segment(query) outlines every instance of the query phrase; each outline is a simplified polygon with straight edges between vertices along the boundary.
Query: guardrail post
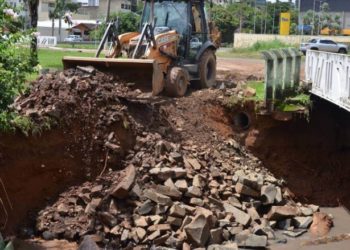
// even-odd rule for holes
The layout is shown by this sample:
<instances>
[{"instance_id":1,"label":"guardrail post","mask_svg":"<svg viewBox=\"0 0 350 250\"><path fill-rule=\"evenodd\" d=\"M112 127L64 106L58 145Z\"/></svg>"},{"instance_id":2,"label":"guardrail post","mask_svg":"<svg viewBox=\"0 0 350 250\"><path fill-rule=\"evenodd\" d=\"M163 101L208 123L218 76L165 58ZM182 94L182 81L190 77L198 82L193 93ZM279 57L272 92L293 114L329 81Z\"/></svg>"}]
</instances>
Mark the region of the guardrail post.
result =
<instances>
[{"instance_id":1,"label":"guardrail post","mask_svg":"<svg viewBox=\"0 0 350 250\"><path fill-rule=\"evenodd\" d=\"M265 60L265 104L267 109L270 110L273 108L273 98L274 78L274 60L270 53L267 51L263 51L262 54Z\"/></svg>"},{"instance_id":2,"label":"guardrail post","mask_svg":"<svg viewBox=\"0 0 350 250\"><path fill-rule=\"evenodd\" d=\"M283 76L285 75L283 71L284 67L283 68L284 62L283 57L281 51L275 50L271 50L270 52L273 58L274 62L274 80L273 95L273 99L282 99L283 97L283 85L284 81L283 80Z\"/></svg>"},{"instance_id":3,"label":"guardrail post","mask_svg":"<svg viewBox=\"0 0 350 250\"><path fill-rule=\"evenodd\" d=\"M275 50L265 51L261 52L265 61L265 99L266 107L269 111L273 111L276 100L282 101L288 96L295 94L296 89L299 85L300 77L300 70L301 54L297 50L292 48Z\"/></svg>"}]
</instances>

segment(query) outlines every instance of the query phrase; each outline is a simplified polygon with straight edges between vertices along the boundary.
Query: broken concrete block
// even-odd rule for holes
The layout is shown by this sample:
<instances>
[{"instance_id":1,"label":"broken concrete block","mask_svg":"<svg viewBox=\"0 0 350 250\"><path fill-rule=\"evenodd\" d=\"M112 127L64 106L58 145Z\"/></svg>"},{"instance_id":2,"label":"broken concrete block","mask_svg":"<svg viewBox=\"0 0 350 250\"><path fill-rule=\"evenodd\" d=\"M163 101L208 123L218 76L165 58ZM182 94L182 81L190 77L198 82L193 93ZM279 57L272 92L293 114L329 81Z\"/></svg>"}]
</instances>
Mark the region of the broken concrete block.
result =
<instances>
[{"instance_id":1,"label":"broken concrete block","mask_svg":"<svg viewBox=\"0 0 350 250\"><path fill-rule=\"evenodd\" d=\"M158 193L153 189L147 189L149 190L145 190L143 196L157 203L158 204L165 206L169 206L172 205L172 201L169 197L162 194Z\"/></svg>"},{"instance_id":2,"label":"broken concrete block","mask_svg":"<svg viewBox=\"0 0 350 250\"><path fill-rule=\"evenodd\" d=\"M293 217L297 216L299 211L297 207L289 206L290 205L287 205L283 206L272 206L268 214L267 215L267 219L270 220L279 220L287 218Z\"/></svg>"},{"instance_id":3,"label":"broken concrete block","mask_svg":"<svg viewBox=\"0 0 350 250\"><path fill-rule=\"evenodd\" d=\"M182 179L179 180L178 179L175 183L175 186L182 192L186 192L188 188L188 185L186 180Z\"/></svg>"},{"instance_id":4,"label":"broken concrete block","mask_svg":"<svg viewBox=\"0 0 350 250\"><path fill-rule=\"evenodd\" d=\"M147 230L151 232L158 231L163 232L161 231L166 231L171 230L171 228L170 224L157 224L155 225L149 226Z\"/></svg>"},{"instance_id":5,"label":"broken concrete block","mask_svg":"<svg viewBox=\"0 0 350 250\"><path fill-rule=\"evenodd\" d=\"M257 198L260 197L260 192L257 191L251 188L250 187L239 182L235 185L235 189L237 193L253 197Z\"/></svg>"},{"instance_id":6,"label":"broken concrete block","mask_svg":"<svg viewBox=\"0 0 350 250\"><path fill-rule=\"evenodd\" d=\"M186 160L193 168L193 169L197 170L197 171L201 169L201 165L198 161L197 159L191 158L186 158Z\"/></svg>"},{"instance_id":7,"label":"broken concrete block","mask_svg":"<svg viewBox=\"0 0 350 250\"><path fill-rule=\"evenodd\" d=\"M90 235L88 235L84 237L82 242L80 244L78 248L78 250L100 250L100 249L96 243Z\"/></svg>"},{"instance_id":8,"label":"broken concrete block","mask_svg":"<svg viewBox=\"0 0 350 250\"><path fill-rule=\"evenodd\" d=\"M170 208L169 215L182 218L185 217L186 213L186 210L182 207L176 204L175 204Z\"/></svg>"},{"instance_id":9,"label":"broken concrete block","mask_svg":"<svg viewBox=\"0 0 350 250\"><path fill-rule=\"evenodd\" d=\"M299 230L289 231L283 231L283 234L287 236L295 238L296 237L298 237L307 232L309 230L303 229L297 229Z\"/></svg>"},{"instance_id":10,"label":"broken concrete block","mask_svg":"<svg viewBox=\"0 0 350 250\"><path fill-rule=\"evenodd\" d=\"M186 196L189 197L197 197L197 198L202 196L202 192L200 188L195 186L190 186L192 187L189 187L186 193Z\"/></svg>"},{"instance_id":11,"label":"broken concrete block","mask_svg":"<svg viewBox=\"0 0 350 250\"><path fill-rule=\"evenodd\" d=\"M156 192L157 192L164 195L168 196L175 199L180 199L182 197L182 193L175 187L175 188L170 187L161 185L157 185L155 188Z\"/></svg>"},{"instance_id":12,"label":"broken concrete block","mask_svg":"<svg viewBox=\"0 0 350 250\"><path fill-rule=\"evenodd\" d=\"M274 185L270 184L268 185L266 185L261 188L261 199L264 205L273 204L274 204L275 199L277 194L277 189Z\"/></svg>"},{"instance_id":13,"label":"broken concrete block","mask_svg":"<svg viewBox=\"0 0 350 250\"><path fill-rule=\"evenodd\" d=\"M252 219L253 220L255 221L260 219L260 217L257 211L254 207L249 207L251 208L247 208L247 212Z\"/></svg>"},{"instance_id":14,"label":"broken concrete block","mask_svg":"<svg viewBox=\"0 0 350 250\"><path fill-rule=\"evenodd\" d=\"M240 247L261 248L265 248L267 245L267 236L259 236L257 235L244 232L240 233L241 234L236 235L235 240L239 248Z\"/></svg>"},{"instance_id":15,"label":"broken concrete block","mask_svg":"<svg viewBox=\"0 0 350 250\"><path fill-rule=\"evenodd\" d=\"M210 232L210 244L221 244L223 240L222 237L222 228L218 228L214 229L211 229Z\"/></svg>"},{"instance_id":16,"label":"broken concrete block","mask_svg":"<svg viewBox=\"0 0 350 250\"><path fill-rule=\"evenodd\" d=\"M136 233L137 236L140 241L144 239L146 235L146 230L140 227L138 227L135 229Z\"/></svg>"},{"instance_id":17,"label":"broken concrete block","mask_svg":"<svg viewBox=\"0 0 350 250\"><path fill-rule=\"evenodd\" d=\"M207 249L208 250L238 250L238 247L236 243L229 242L231 243L227 243L223 245L215 244L209 245Z\"/></svg>"},{"instance_id":18,"label":"broken concrete block","mask_svg":"<svg viewBox=\"0 0 350 250\"><path fill-rule=\"evenodd\" d=\"M250 223L251 219L251 218L248 214L237 208L231 205L226 202L224 202L223 205L226 212L229 213L233 214L234 217L237 222L245 226L246 226Z\"/></svg>"},{"instance_id":19,"label":"broken concrete block","mask_svg":"<svg viewBox=\"0 0 350 250\"><path fill-rule=\"evenodd\" d=\"M150 200L147 200L139 206L137 210L140 215L144 215L148 214L155 208L155 204Z\"/></svg>"},{"instance_id":20,"label":"broken concrete block","mask_svg":"<svg viewBox=\"0 0 350 250\"><path fill-rule=\"evenodd\" d=\"M148 225L148 223L145 216L140 216L135 218L134 217L134 222L135 226L140 227L147 227Z\"/></svg>"},{"instance_id":21,"label":"broken concrete block","mask_svg":"<svg viewBox=\"0 0 350 250\"><path fill-rule=\"evenodd\" d=\"M298 217L298 216L293 218L293 223L296 228L305 229L309 228L309 227L311 224L313 220L312 216L304 217Z\"/></svg>"},{"instance_id":22,"label":"broken concrete block","mask_svg":"<svg viewBox=\"0 0 350 250\"><path fill-rule=\"evenodd\" d=\"M200 206L200 207L204 205L204 201L202 199L198 198L191 198L190 200L190 204L193 205Z\"/></svg>"},{"instance_id":23,"label":"broken concrete block","mask_svg":"<svg viewBox=\"0 0 350 250\"><path fill-rule=\"evenodd\" d=\"M173 226L180 227L182 224L182 219L177 217L168 216L167 220L167 224L168 223Z\"/></svg>"},{"instance_id":24,"label":"broken concrete block","mask_svg":"<svg viewBox=\"0 0 350 250\"><path fill-rule=\"evenodd\" d=\"M200 247L204 247L209 239L209 235L210 235L207 219L204 215L200 214L193 219L191 223L187 225L184 229L188 238L189 242L190 242L195 246Z\"/></svg>"},{"instance_id":25,"label":"broken concrete block","mask_svg":"<svg viewBox=\"0 0 350 250\"><path fill-rule=\"evenodd\" d=\"M185 177L187 173L186 169L178 167L174 167L176 168L172 168L174 175L175 178L178 178Z\"/></svg>"},{"instance_id":26,"label":"broken concrete block","mask_svg":"<svg viewBox=\"0 0 350 250\"><path fill-rule=\"evenodd\" d=\"M122 180L118 183L116 187L112 189L111 194L114 197L121 199L123 199L127 197L130 190L135 180L136 176L136 170L134 166L133 165L129 165L125 170L125 175Z\"/></svg>"}]
</instances>

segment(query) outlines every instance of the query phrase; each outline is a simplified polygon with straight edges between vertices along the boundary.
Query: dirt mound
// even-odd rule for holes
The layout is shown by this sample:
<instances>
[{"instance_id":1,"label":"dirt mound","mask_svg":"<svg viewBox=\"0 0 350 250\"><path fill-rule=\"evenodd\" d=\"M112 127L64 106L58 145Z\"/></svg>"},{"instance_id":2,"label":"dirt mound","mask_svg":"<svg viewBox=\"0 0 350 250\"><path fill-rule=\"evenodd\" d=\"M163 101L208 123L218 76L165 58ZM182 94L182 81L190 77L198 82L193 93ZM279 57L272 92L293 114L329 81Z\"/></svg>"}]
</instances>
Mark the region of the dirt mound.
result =
<instances>
[{"instance_id":1,"label":"dirt mound","mask_svg":"<svg viewBox=\"0 0 350 250\"><path fill-rule=\"evenodd\" d=\"M130 91L113 76L96 71L88 72L81 70L68 70L66 71L42 76L33 83L28 93L20 97L13 106L20 113L30 118L33 135L27 137L19 132L15 134L0 134L0 177L4 181L5 189L0 191L0 197L4 200L7 191L11 201L2 208L1 213L0 224L6 224L5 232L12 232L19 222L28 220L32 215L27 212L41 206L52 199L68 185L80 183L88 178L92 178L96 176L106 167L118 168L125 152L134 144L137 126L132 117L128 115L126 108L120 100L126 93L132 96L134 92ZM45 131L44 127L51 127L49 131ZM21 227L26 235L26 227Z\"/></svg>"},{"instance_id":2,"label":"dirt mound","mask_svg":"<svg viewBox=\"0 0 350 250\"><path fill-rule=\"evenodd\" d=\"M319 208L315 206L303 206L294 202L288 189L284 185L282 180L277 180L261 165L260 161L248 153L236 142L232 139L209 144L198 144L194 142L173 143L163 138L158 134L144 132L137 139L134 149L127 155L123 165L127 168L122 172L112 172L94 182L86 183L63 194L57 202L39 213L37 224L37 229L45 239L61 238L78 241L84 237L90 237L101 246L111 249L131 248L137 245L143 249L148 249L152 246L164 246L180 249L187 246L200 247L222 243L250 247L261 247L281 241L286 241L285 237L276 235L273 229L284 229L289 236L303 234L312 221L311 215Z\"/></svg>"}]
</instances>

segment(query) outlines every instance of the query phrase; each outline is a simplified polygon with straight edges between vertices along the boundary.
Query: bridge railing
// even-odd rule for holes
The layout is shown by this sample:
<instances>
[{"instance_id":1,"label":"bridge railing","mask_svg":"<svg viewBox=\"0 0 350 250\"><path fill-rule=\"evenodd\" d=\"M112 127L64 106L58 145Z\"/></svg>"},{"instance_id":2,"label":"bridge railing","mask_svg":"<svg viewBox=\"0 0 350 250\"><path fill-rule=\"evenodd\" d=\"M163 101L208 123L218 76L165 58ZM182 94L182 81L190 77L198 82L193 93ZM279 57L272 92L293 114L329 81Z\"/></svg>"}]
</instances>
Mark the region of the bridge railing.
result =
<instances>
[{"instance_id":1,"label":"bridge railing","mask_svg":"<svg viewBox=\"0 0 350 250\"><path fill-rule=\"evenodd\" d=\"M307 52L305 66L305 75L306 81L312 83L312 93L337 105L349 111L350 111L350 56L339 54L308 50Z\"/></svg>"}]
</instances>

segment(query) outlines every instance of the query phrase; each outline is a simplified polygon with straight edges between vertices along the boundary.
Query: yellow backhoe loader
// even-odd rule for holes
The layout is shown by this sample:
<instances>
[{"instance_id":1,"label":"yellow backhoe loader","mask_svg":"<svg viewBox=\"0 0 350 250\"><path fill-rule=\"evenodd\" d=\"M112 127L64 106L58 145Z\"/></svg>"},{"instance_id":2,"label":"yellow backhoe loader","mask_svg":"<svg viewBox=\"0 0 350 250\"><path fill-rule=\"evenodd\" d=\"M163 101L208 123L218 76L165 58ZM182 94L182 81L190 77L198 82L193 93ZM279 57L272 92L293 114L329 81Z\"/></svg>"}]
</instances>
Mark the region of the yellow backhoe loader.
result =
<instances>
[{"instance_id":1,"label":"yellow backhoe loader","mask_svg":"<svg viewBox=\"0 0 350 250\"><path fill-rule=\"evenodd\" d=\"M96 57L63 57L64 69L80 66L93 66L99 70L112 72L129 82L134 82L152 85L152 95L158 95L164 90L167 95L174 96L184 96L190 83L195 84L200 88L209 88L215 83L216 73L216 58L215 53L220 43L220 34L212 23L208 22L203 0L146 0L141 19L140 31L127 33L118 35L118 20L109 23L96 54ZM112 40L111 45L104 58L99 57L103 47L108 38ZM117 58L125 54L128 58Z\"/></svg>"}]
</instances>

